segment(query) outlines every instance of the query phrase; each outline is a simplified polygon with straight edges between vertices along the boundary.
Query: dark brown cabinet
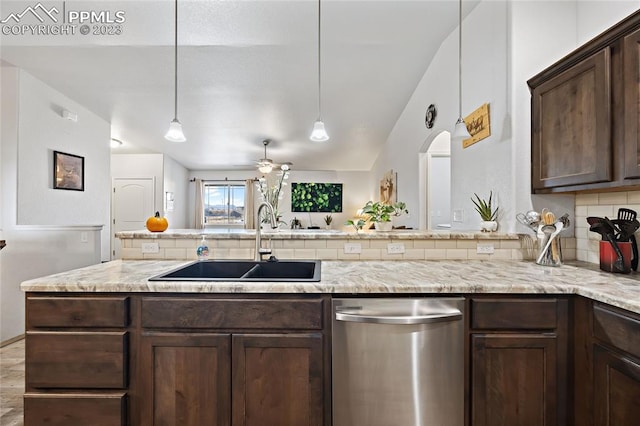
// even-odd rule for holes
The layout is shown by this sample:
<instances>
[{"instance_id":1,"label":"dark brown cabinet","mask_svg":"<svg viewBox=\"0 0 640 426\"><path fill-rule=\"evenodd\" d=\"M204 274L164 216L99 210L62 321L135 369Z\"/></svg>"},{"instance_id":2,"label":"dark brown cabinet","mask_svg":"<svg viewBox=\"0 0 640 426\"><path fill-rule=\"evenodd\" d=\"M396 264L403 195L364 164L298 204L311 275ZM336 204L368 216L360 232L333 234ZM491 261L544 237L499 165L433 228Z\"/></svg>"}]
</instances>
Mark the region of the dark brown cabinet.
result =
<instances>
[{"instance_id":1,"label":"dark brown cabinet","mask_svg":"<svg viewBox=\"0 0 640 426\"><path fill-rule=\"evenodd\" d=\"M531 175L532 193L539 193L588 190L598 189L611 190L640 184L640 158L638 101L640 97L640 83L638 75L640 12L637 12L541 72L528 81L531 93Z\"/></svg>"},{"instance_id":2,"label":"dark brown cabinet","mask_svg":"<svg viewBox=\"0 0 640 426\"><path fill-rule=\"evenodd\" d=\"M611 102L610 51L606 48L582 61L561 74L550 78L532 90L532 184L534 189L610 181L612 177L611 162L611 129L610 108Z\"/></svg>"},{"instance_id":3,"label":"dark brown cabinet","mask_svg":"<svg viewBox=\"0 0 640 426\"><path fill-rule=\"evenodd\" d=\"M43 425L86 426L144 425L327 426L331 425L329 295L259 295L251 298L232 295L187 295L141 294L118 295L90 294L86 295L27 293L25 426Z\"/></svg>"},{"instance_id":4,"label":"dark brown cabinet","mask_svg":"<svg viewBox=\"0 0 640 426\"><path fill-rule=\"evenodd\" d=\"M25 426L48 425L128 425L128 405L130 341L129 318L129 298L122 296L97 297L92 295L87 297L31 294L26 298L27 322L25 352L25 377L24 420Z\"/></svg>"},{"instance_id":5,"label":"dark brown cabinet","mask_svg":"<svg viewBox=\"0 0 640 426\"><path fill-rule=\"evenodd\" d=\"M138 369L142 395L149 395L140 401L140 424L194 426L206 425L261 426L321 426L330 423L330 416L326 415L325 391L329 388L327 377L330 373L327 363L330 358L324 328L325 303L322 297L278 299L240 299L177 297L154 297L142 297L142 322L141 353Z\"/></svg>"},{"instance_id":6,"label":"dark brown cabinet","mask_svg":"<svg viewBox=\"0 0 640 426\"><path fill-rule=\"evenodd\" d=\"M230 336L217 334L164 334L144 334L141 339L141 385L142 393L148 396L141 401L140 425L200 425L225 426L230 424Z\"/></svg>"},{"instance_id":7,"label":"dark brown cabinet","mask_svg":"<svg viewBox=\"0 0 640 426\"><path fill-rule=\"evenodd\" d=\"M625 178L640 178L640 63L640 29L624 37L623 46L624 68L624 130Z\"/></svg>"},{"instance_id":8,"label":"dark brown cabinet","mask_svg":"<svg viewBox=\"0 0 640 426\"><path fill-rule=\"evenodd\" d=\"M234 367L232 377L232 425L237 426L289 425L294 426L323 426L323 365L322 336L318 333L306 334L256 335L233 335L232 363Z\"/></svg>"},{"instance_id":9,"label":"dark brown cabinet","mask_svg":"<svg viewBox=\"0 0 640 426\"><path fill-rule=\"evenodd\" d=\"M593 334L592 357L594 426L630 426L637 425L640 417L640 316L636 315L598 303L593 303Z\"/></svg>"},{"instance_id":10,"label":"dark brown cabinet","mask_svg":"<svg viewBox=\"0 0 640 426\"><path fill-rule=\"evenodd\" d=\"M473 426L496 425L566 425L566 409L567 393L566 376L568 308L568 300L553 298L485 298L478 296L470 299L470 378L471 400L470 422Z\"/></svg>"},{"instance_id":11,"label":"dark brown cabinet","mask_svg":"<svg viewBox=\"0 0 640 426\"><path fill-rule=\"evenodd\" d=\"M637 425L640 418L640 363L632 358L596 345L594 349L594 396L595 426L632 426Z\"/></svg>"}]
</instances>

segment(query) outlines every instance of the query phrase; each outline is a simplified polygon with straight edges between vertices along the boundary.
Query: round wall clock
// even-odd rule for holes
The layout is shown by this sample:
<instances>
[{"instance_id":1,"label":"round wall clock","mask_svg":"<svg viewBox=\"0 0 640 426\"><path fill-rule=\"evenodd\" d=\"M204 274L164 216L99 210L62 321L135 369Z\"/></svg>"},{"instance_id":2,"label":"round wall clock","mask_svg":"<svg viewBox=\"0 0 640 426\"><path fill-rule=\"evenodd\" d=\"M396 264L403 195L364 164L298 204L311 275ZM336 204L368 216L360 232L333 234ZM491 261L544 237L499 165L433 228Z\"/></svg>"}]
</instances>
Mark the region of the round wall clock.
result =
<instances>
[{"instance_id":1,"label":"round wall clock","mask_svg":"<svg viewBox=\"0 0 640 426\"><path fill-rule=\"evenodd\" d=\"M431 129L434 125L437 114L437 110L434 104L430 104L432 105L429 105L426 112L425 120L426 128Z\"/></svg>"}]
</instances>

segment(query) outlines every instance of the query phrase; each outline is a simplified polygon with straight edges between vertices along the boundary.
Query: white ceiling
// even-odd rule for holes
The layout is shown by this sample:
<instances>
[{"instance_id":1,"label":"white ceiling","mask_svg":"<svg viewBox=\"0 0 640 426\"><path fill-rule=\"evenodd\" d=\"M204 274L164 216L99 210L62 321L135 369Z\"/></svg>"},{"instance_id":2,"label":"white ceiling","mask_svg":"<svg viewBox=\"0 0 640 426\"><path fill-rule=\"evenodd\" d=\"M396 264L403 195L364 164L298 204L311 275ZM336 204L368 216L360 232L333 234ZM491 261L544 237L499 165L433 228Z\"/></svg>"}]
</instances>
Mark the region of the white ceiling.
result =
<instances>
[{"instance_id":1,"label":"white ceiling","mask_svg":"<svg viewBox=\"0 0 640 426\"><path fill-rule=\"evenodd\" d=\"M458 2L454 0L379 0L323 0L322 5L322 115L331 139L324 143L314 143L307 139L317 115L317 1L308 0L287 0L180 1L178 14L179 74L178 114L188 142L175 145L162 138L173 116L173 1L66 2L68 7L89 10L122 10L127 14L120 36L1 36L0 59L20 67L112 123L112 136L126 142L121 152L164 152L191 170L247 168L263 155L262 139L273 139L267 155L276 161L291 161L298 170L369 170L415 88L443 40L457 27ZM0 11L2 17L35 2L5 2ZM464 3L464 14L478 4L476 0Z\"/></svg>"}]
</instances>

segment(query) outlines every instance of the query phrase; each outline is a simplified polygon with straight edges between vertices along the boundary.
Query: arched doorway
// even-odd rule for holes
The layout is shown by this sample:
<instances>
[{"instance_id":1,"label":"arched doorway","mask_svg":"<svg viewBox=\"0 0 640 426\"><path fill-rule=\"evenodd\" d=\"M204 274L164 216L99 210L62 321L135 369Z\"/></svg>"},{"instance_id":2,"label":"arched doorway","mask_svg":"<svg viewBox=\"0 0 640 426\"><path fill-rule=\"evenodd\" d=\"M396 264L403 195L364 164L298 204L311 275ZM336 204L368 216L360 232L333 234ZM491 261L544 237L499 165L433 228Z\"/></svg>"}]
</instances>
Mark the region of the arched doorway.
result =
<instances>
[{"instance_id":1,"label":"arched doorway","mask_svg":"<svg viewBox=\"0 0 640 426\"><path fill-rule=\"evenodd\" d=\"M447 131L440 131L430 135L421 147L419 154L419 177L420 181L419 190L420 215L419 222L419 228L423 230L428 229L449 229L451 217L451 181L450 146L451 134Z\"/></svg>"}]
</instances>

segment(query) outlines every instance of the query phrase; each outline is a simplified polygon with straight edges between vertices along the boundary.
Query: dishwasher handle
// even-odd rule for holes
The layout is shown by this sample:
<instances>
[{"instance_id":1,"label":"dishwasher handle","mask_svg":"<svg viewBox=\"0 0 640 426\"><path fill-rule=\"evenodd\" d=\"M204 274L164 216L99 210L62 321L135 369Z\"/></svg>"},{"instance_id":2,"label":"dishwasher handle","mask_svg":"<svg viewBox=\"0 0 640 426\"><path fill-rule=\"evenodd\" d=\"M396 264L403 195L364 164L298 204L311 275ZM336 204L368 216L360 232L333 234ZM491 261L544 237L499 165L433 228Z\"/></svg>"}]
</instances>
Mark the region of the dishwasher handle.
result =
<instances>
[{"instance_id":1,"label":"dishwasher handle","mask_svg":"<svg viewBox=\"0 0 640 426\"><path fill-rule=\"evenodd\" d=\"M341 311L335 313L335 319L340 321L366 323L385 324L407 325L418 324L424 324L451 321L460 320L462 317L462 313L458 310L456 310L451 312L422 315L409 315L405 316L389 315L366 315Z\"/></svg>"}]
</instances>

